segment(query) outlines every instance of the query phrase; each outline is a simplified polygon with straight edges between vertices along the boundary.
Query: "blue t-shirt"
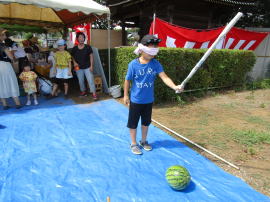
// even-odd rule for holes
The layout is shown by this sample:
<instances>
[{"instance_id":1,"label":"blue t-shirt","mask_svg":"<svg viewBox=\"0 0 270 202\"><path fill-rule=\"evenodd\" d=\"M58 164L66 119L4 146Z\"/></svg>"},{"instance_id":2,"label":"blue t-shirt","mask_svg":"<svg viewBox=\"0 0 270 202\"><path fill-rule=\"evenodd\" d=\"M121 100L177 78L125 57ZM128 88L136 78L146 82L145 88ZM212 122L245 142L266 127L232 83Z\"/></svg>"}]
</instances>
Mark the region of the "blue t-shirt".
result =
<instances>
[{"instance_id":1,"label":"blue t-shirt","mask_svg":"<svg viewBox=\"0 0 270 202\"><path fill-rule=\"evenodd\" d=\"M128 66L128 72L127 70L126 80L128 80L132 81L131 94L131 102L139 104L143 104L152 103L154 100L154 82L156 78L156 75L162 72L163 72L163 68L161 64L155 59L151 59L148 64L142 64L140 63L138 58L131 61Z\"/></svg>"}]
</instances>

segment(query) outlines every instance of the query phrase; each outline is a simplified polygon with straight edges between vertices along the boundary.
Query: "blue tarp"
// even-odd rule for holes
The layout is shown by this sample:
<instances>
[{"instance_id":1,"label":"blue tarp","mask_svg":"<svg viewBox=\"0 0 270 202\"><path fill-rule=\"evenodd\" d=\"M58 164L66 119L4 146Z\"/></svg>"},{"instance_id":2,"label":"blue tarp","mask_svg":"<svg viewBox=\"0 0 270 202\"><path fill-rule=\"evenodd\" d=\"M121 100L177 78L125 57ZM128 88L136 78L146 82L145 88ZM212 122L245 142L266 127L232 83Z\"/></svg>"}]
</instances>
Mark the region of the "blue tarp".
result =
<instances>
[{"instance_id":1,"label":"blue tarp","mask_svg":"<svg viewBox=\"0 0 270 202\"><path fill-rule=\"evenodd\" d=\"M58 201L94 201L103 202L109 196L112 202L124 202L128 201L141 202L151 202L210 201L270 201L268 197L256 191L240 179L225 172L203 156L177 141L161 130L151 125L149 133L149 140L153 147L153 151L144 153L140 156L132 154L129 148L129 134L126 124L128 109L124 106L113 100L100 101L92 104L76 105L71 101L60 98L48 101L41 100L40 106L25 107L19 110L12 109L5 111L0 111L0 201L26 202L31 201ZM192 177L191 185L184 191L174 191L168 185L165 178L166 169L173 165L182 165L188 169Z\"/></svg>"}]
</instances>

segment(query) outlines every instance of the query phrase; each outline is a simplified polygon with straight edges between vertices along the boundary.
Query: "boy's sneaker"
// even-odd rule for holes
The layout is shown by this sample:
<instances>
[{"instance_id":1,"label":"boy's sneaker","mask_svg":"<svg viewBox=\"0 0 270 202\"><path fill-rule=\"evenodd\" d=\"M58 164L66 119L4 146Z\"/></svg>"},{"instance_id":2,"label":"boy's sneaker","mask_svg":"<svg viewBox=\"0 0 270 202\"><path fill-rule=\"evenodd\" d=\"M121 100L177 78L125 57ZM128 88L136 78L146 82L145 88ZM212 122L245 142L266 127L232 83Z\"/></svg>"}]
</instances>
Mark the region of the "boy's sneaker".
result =
<instances>
[{"instance_id":1,"label":"boy's sneaker","mask_svg":"<svg viewBox=\"0 0 270 202\"><path fill-rule=\"evenodd\" d=\"M34 105L38 105L39 104L37 100L34 100Z\"/></svg>"},{"instance_id":2,"label":"boy's sneaker","mask_svg":"<svg viewBox=\"0 0 270 202\"><path fill-rule=\"evenodd\" d=\"M26 104L27 106L31 105L31 100L28 100Z\"/></svg>"},{"instance_id":3,"label":"boy's sneaker","mask_svg":"<svg viewBox=\"0 0 270 202\"><path fill-rule=\"evenodd\" d=\"M143 141L139 141L140 146L145 150L147 151L151 151L152 149L152 147L149 143L148 145L148 141L142 142Z\"/></svg>"},{"instance_id":4,"label":"boy's sneaker","mask_svg":"<svg viewBox=\"0 0 270 202\"><path fill-rule=\"evenodd\" d=\"M98 99L97 94L95 93L93 93L93 97L94 101L97 101Z\"/></svg>"},{"instance_id":5,"label":"boy's sneaker","mask_svg":"<svg viewBox=\"0 0 270 202\"><path fill-rule=\"evenodd\" d=\"M130 148L133 154L140 155L142 154L142 152L137 144L133 145L130 145Z\"/></svg>"},{"instance_id":6,"label":"boy's sneaker","mask_svg":"<svg viewBox=\"0 0 270 202\"><path fill-rule=\"evenodd\" d=\"M80 97L87 96L87 94L84 90L83 92L80 92Z\"/></svg>"}]
</instances>

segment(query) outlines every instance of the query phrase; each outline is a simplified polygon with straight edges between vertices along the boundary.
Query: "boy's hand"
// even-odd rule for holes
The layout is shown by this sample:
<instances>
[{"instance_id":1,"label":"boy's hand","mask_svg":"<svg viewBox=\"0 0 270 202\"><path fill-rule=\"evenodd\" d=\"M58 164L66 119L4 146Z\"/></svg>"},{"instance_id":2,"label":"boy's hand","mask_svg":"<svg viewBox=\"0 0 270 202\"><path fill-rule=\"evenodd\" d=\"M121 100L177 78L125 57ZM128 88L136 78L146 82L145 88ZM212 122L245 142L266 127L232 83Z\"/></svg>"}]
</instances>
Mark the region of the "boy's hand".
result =
<instances>
[{"instance_id":1,"label":"boy's hand","mask_svg":"<svg viewBox=\"0 0 270 202\"><path fill-rule=\"evenodd\" d=\"M68 76L72 76L72 72L70 70L68 73Z\"/></svg>"},{"instance_id":2,"label":"boy's hand","mask_svg":"<svg viewBox=\"0 0 270 202\"><path fill-rule=\"evenodd\" d=\"M177 92L175 93L179 93L183 92L184 88L184 86L180 85L177 86L173 89Z\"/></svg>"},{"instance_id":3,"label":"boy's hand","mask_svg":"<svg viewBox=\"0 0 270 202\"><path fill-rule=\"evenodd\" d=\"M124 103L125 105L129 105L130 103L129 97L128 96L124 96Z\"/></svg>"}]
</instances>

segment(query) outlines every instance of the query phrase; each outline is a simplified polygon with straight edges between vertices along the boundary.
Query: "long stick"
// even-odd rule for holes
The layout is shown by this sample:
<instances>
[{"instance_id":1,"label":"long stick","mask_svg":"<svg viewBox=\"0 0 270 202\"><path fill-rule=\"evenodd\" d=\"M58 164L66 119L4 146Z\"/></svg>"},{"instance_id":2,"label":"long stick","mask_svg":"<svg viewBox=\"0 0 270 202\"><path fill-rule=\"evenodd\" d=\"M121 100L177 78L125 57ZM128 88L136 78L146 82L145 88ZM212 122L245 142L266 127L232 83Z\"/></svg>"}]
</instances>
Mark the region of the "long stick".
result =
<instances>
[{"instance_id":1,"label":"long stick","mask_svg":"<svg viewBox=\"0 0 270 202\"><path fill-rule=\"evenodd\" d=\"M197 144L185 137L181 135L169 128L156 121L153 118L152 120L153 122L169 131L179 137L194 145L199 148L211 155L226 163L231 166L239 170L239 167L238 167L231 163L227 161L221 157L215 154L201 146Z\"/></svg>"},{"instance_id":2,"label":"long stick","mask_svg":"<svg viewBox=\"0 0 270 202\"><path fill-rule=\"evenodd\" d=\"M155 30L156 20L156 13L154 13L153 18L153 34L152 32L153 36L155 34Z\"/></svg>"},{"instance_id":3,"label":"long stick","mask_svg":"<svg viewBox=\"0 0 270 202\"><path fill-rule=\"evenodd\" d=\"M230 30L243 15L243 13L239 12L238 13L230 22L224 29L215 41L195 66L184 81L181 83L180 87L183 88L185 87L185 85L192 77L204 62L211 53L216 46L219 42ZM178 94L178 91L177 92Z\"/></svg>"}]
</instances>

